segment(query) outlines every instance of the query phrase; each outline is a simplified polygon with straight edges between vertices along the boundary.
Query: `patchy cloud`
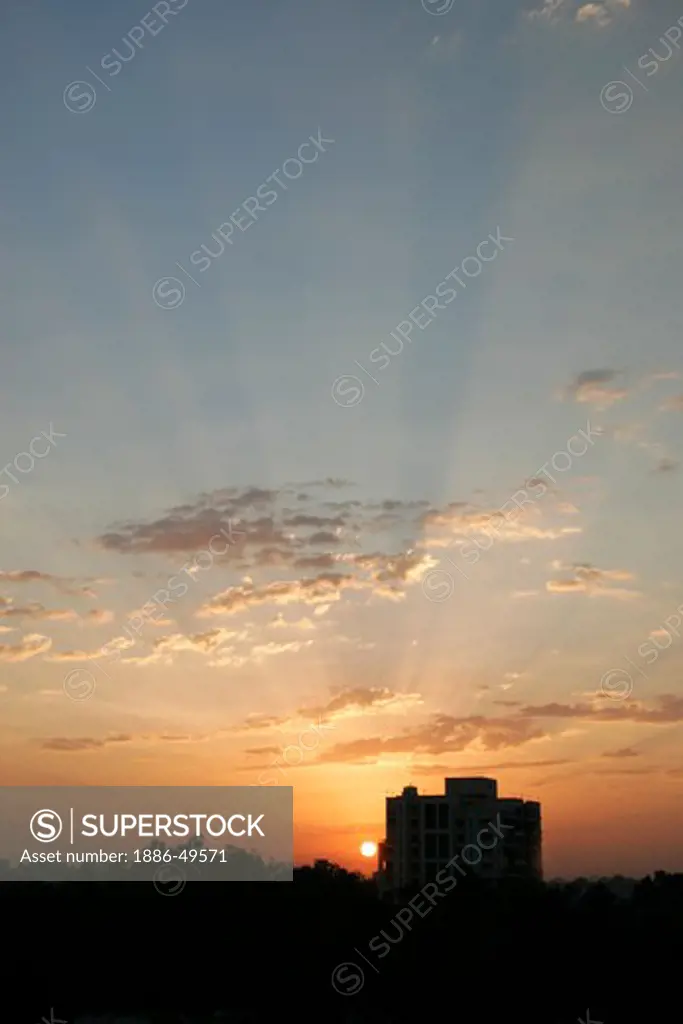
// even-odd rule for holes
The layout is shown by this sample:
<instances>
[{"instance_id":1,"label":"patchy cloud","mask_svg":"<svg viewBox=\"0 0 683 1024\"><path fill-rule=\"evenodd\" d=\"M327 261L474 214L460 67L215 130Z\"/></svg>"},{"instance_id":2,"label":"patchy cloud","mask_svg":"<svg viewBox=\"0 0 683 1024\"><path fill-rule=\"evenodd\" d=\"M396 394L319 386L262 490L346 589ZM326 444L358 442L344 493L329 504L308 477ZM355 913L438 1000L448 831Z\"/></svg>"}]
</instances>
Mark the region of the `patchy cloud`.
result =
<instances>
[{"instance_id":1,"label":"patchy cloud","mask_svg":"<svg viewBox=\"0 0 683 1024\"><path fill-rule=\"evenodd\" d=\"M660 411L683 412L683 394L677 394L664 401L659 407Z\"/></svg>"},{"instance_id":2,"label":"patchy cloud","mask_svg":"<svg viewBox=\"0 0 683 1024\"><path fill-rule=\"evenodd\" d=\"M621 388L607 387L616 380L618 375L616 371L608 369L600 369L589 371L585 371L578 375L566 390L566 397L580 403L588 403L594 405L600 409L605 409L628 395L628 390Z\"/></svg>"},{"instance_id":3,"label":"patchy cloud","mask_svg":"<svg viewBox=\"0 0 683 1024\"><path fill-rule=\"evenodd\" d=\"M546 588L549 593L560 594L581 593L591 596L606 596L621 600L630 600L640 596L638 591L607 585L617 581L631 581L634 577L630 572L623 570L602 570L588 564L563 565L560 561L556 561L551 564L554 569L570 573L572 578L564 579L554 579L547 581Z\"/></svg>"},{"instance_id":4,"label":"patchy cloud","mask_svg":"<svg viewBox=\"0 0 683 1024\"><path fill-rule=\"evenodd\" d=\"M242 733L294 730L312 722L323 722L327 724L339 720L382 714L394 715L407 713L423 704L423 697L417 693L398 693L387 688L369 687L357 687L340 691L322 705L300 707L293 715L275 716L257 714L251 715L232 731Z\"/></svg>"},{"instance_id":5,"label":"patchy cloud","mask_svg":"<svg viewBox=\"0 0 683 1024\"><path fill-rule=\"evenodd\" d=\"M310 618L306 617L296 620L286 620L282 614L279 614L268 624L269 628L286 629L304 631L314 631L319 626Z\"/></svg>"},{"instance_id":6,"label":"patchy cloud","mask_svg":"<svg viewBox=\"0 0 683 1024\"><path fill-rule=\"evenodd\" d=\"M594 24L601 28L610 24L619 12L629 8L632 0L599 0L578 5L575 0L542 0L541 6L525 11L526 17L531 20L539 20L554 24L560 21L568 21L572 19L579 23Z\"/></svg>"},{"instance_id":7,"label":"patchy cloud","mask_svg":"<svg viewBox=\"0 0 683 1024\"><path fill-rule=\"evenodd\" d=\"M559 766L574 763L569 759L555 759L551 760L525 761L519 762L510 761L494 764L473 766L468 768L468 772L477 776L492 774L502 771L543 767ZM445 778L449 777L454 770L452 765L438 764L411 764L410 773L417 775L424 775L441 774Z\"/></svg>"},{"instance_id":8,"label":"patchy cloud","mask_svg":"<svg viewBox=\"0 0 683 1024\"><path fill-rule=\"evenodd\" d=\"M50 586L64 594L94 597L95 595L92 589L92 584L105 584L111 582L108 580L88 578L80 579L59 576L34 570L18 570L0 571L0 584L44 584Z\"/></svg>"},{"instance_id":9,"label":"patchy cloud","mask_svg":"<svg viewBox=\"0 0 683 1024\"><path fill-rule=\"evenodd\" d=\"M611 23L620 10L629 8L631 4L631 0L602 0L602 2L591 2L581 5L576 13L576 21L580 23L593 21L600 27L604 27Z\"/></svg>"},{"instance_id":10,"label":"patchy cloud","mask_svg":"<svg viewBox=\"0 0 683 1024\"><path fill-rule=\"evenodd\" d=\"M567 0L543 0L540 7L528 10L525 13L530 20L540 19L548 21L557 21L561 11L566 8Z\"/></svg>"},{"instance_id":11,"label":"patchy cloud","mask_svg":"<svg viewBox=\"0 0 683 1024\"><path fill-rule=\"evenodd\" d=\"M516 718L488 718L484 716L457 717L440 714L433 717L423 725L412 727L397 735L391 736L379 736L342 743L322 752L316 762L331 763L373 763L383 756L393 754L416 754L437 755L449 752L461 752L468 748L494 750L523 745L531 740L543 738L545 734L540 728Z\"/></svg>"},{"instance_id":12,"label":"patchy cloud","mask_svg":"<svg viewBox=\"0 0 683 1024\"><path fill-rule=\"evenodd\" d=\"M78 649L70 649L72 650L54 651L46 656L44 659L47 662L59 663L72 662L83 662L88 660L94 658L94 654Z\"/></svg>"},{"instance_id":13,"label":"patchy cloud","mask_svg":"<svg viewBox=\"0 0 683 1024\"><path fill-rule=\"evenodd\" d=\"M56 737L43 740L40 745L42 749L61 752L79 752L100 749L112 744L129 742L134 738L130 735L124 734L118 734L99 739L87 737L81 738L66 738Z\"/></svg>"},{"instance_id":14,"label":"patchy cloud","mask_svg":"<svg viewBox=\"0 0 683 1024\"><path fill-rule=\"evenodd\" d=\"M0 644L0 661L11 662L22 662L41 654L50 649L52 642L51 638L38 634L26 634L19 644L13 645Z\"/></svg>"},{"instance_id":15,"label":"patchy cloud","mask_svg":"<svg viewBox=\"0 0 683 1024\"><path fill-rule=\"evenodd\" d=\"M10 618L52 621L78 621L79 617L75 611L69 610L47 609L40 603L32 603L22 606L15 606L9 599L1 598L0 603L0 618L6 619Z\"/></svg>"},{"instance_id":16,"label":"patchy cloud","mask_svg":"<svg viewBox=\"0 0 683 1024\"><path fill-rule=\"evenodd\" d=\"M520 709L519 717L525 719L548 718L581 719L605 722L629 721L639 723L656 725L683 722L683 698L670 694L665 694L656 698L658 706L651 709L639 702L617 704L607 698L607 706L602 703L568 705L557 703L551 703L544 705L529 705Z\"/></svg>"},{"instance_id":17,"label":"patchy cloud","mask_svg":"<svg viewBox=\"0 0 683 1024\"><path fill-rule=\"evenodd\" d=\"M675 460L668 457L661 457L658 461L653 472L671 472L676 470L680 464Z\"/></svg>"}]
</instances>

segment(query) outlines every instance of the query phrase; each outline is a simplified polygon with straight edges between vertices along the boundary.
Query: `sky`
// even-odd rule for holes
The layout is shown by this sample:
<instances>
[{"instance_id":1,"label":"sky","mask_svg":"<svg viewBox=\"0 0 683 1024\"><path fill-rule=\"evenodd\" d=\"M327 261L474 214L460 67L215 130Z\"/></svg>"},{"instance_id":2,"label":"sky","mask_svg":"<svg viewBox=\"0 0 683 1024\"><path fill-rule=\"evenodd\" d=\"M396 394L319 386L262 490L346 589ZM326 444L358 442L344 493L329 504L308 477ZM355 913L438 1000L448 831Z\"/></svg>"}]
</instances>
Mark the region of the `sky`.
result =
<instances>
[{"instance_id":1,"label":"sky","mask_svg":"<svg viewBox=\"0 0 683 1024\"><path fill-rule=\"evenodd\" d=\"M2 146L0 496L0 777L5 784L294 786L296 861L325 857L359 869L361 840L382 840L385 797L409 785L440 794L445 776L495 776L501 793L542 802L546 877L683 870L683 758L681 469L683 402L680 169L683 164L681 10L667 0L510 0L262 1L239 5L203 0L108 5L8 0L1 16Z\"/></svg>"}]
</instances>

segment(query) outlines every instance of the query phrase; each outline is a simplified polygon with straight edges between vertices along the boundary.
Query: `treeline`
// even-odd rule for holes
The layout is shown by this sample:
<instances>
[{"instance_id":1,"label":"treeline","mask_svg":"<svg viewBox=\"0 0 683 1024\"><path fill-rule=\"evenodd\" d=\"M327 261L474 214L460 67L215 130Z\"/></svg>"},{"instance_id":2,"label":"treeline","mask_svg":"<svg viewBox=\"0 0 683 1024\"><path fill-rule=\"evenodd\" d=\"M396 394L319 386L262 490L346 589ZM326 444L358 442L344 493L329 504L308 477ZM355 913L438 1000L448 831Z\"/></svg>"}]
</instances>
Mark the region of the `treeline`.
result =
<instances>
[{"instance_id":1,"label":"treeline","mask_svg":"<svg viewBox=\"0 0 683 1024\"><path fill-rule=\"evenodd\" d=\"M187 1024L221 1010L223 1021L314 1021L318 1024L462 1021L576 1024L579 1020L618 1024L680 1019L680 960L683 949L683 875L659 873L636 882L627 895L614 893L605 883L553 885L527 882L483 883L464 877L446 897L430 903L416 892L405 892L395 904L381 898L373 883L325 861L295 870L293 884L196 882L165 893L150 883L7 884L0 886L0 917L4 931L3 989L12 1006L12 1017L34 1024L51 1015L70 1024L109 1012L157 1024Z\"/></svg>"}]
</instances>

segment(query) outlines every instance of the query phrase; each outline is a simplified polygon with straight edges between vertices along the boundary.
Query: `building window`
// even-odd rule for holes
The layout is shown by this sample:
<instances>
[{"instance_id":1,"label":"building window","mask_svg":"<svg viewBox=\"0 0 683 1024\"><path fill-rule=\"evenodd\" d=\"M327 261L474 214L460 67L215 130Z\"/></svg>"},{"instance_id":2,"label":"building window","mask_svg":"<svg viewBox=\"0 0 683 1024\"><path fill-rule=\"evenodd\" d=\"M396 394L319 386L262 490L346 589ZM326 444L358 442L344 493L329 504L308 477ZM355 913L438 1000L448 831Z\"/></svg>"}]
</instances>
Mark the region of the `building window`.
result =
<instances>
[{"instance_id":1,"label":"building window","mask_svg":"<svg viewBox=\"0 0 683 1024\"><path fill-rule=\"evenodd\" d=\"M436 812L437 810L436 805L429 803L425 805L425 829L436 829Z\"/></svg>"},{"instance_id":2,"label":"building window","mask_svg":"<svg viewBox=\"0 0 683 1024\"><path fill-rule=\"evenodd\" d=\"M447 831L449 827L449 808L447 803L441 803L438 808L438 826L440 830Z\"/></svg>"},{"instance_id":3,"label":"building window","mask_svg":"<svg viewBox=\"0 0 683 1024\"><path fill-rule=\"evenodd\" d=\"M439 859L446 860L448 859L450 854L449 849L449 834L440 834L438 837L438 855Z\"/></svg>"},{"instance_id":4,"label":"building window","mask_svg":"<svg viewBox=\"0 0 683 1024\"><path fill-rule=\"evenodd\" d=\"M441 838L433 834L427 834L425 837L425 859L434 859L438 856L437 851L437 838Z\"/></svg>"}]
</instances>

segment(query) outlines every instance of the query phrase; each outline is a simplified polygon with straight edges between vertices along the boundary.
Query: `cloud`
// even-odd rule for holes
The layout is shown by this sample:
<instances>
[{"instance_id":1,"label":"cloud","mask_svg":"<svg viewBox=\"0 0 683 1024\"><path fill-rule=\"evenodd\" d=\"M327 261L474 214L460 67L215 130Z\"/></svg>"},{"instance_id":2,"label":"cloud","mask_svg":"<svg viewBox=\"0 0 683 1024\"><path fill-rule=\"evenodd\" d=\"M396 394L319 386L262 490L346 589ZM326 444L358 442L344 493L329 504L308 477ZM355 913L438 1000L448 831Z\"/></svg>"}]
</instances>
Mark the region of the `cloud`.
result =
<instances>
[{"instance_id":1,"label":"cloud","mask_svg":"<svg viewBox=\"0 0 683 1024\"><path fill-rule=\"evenodd\" d=\"M52 642L51 638L38 634L29 634L24 636L20 643L16 645L8 645L0 644L0 661L13 662L22 662L45 652L50 649Z\"/></svg>"},{"instance_id":2,"label":"cloud","mask_svg":"<svg viewBox=\"0 0 683 1024\"><path fill-rule=\"evenodd\" d=\"M593 23L603 28L610 23L619 11L630 7L631 0L599 0L583 4L577 8L575 3L570 0L543 0L540 7L525 11L526 17L531 20L539 20L554 24L562 20L567 20L573 16L574 20L579 23Z\"/></svg>"},{"instance_id":3,"label":"cloud","mask_svg":"<svg viewBox=\"0 0 683 1024\"><path fill-rule=\"evenodd\" d=\"M163 654L167 653L187 651L208 654L212 654L230 640L239 639L245 639L248 633L244 631L233 631L221 628L217 628L200 633L186 635L178 633L156 639L153 644L155 650Z\"/></svg>"},{"instance_id":4,"label":"cloud","mask_svg":"<svg viewBox=\"0 0 683 1024\"><path fill-rule=\"evenodd\" d=\"M303 649L313 644L312 640L300 640L284 643L279 643L269 642L265 644L257 645L253 647L250 653L251 659L258 663L262 661L264 658L284 653L297 653Z\"/></svg>"},{"instance_id":5,"label":"cloud","mask_svg":"<svg viewBox=\"0 0 683 1024\"><path fill-rule=\"evenodd\" d=\"M75 650L54 651L45 657L45 661L54 663L65 662L81 662L89 660L93 658L93 654L82 650L74 649Z\"/></svg>"},{"instance_id":6,"label":"cloud","mask_svg":"<svg viewBox=\"0 0 683 1024\"><path fill-rule=\"evenodd\" d=\"M0 618L11 618L53 621L77 621L80 617L74 610L46 609L41 603L33 603L23 606L16 606L4 598L0 607Z\"/></svg>"},{"instance_id":7,"label":"cloud","mask_svg":"<svg viewBox=\"0 0 683 1024\"><path fill-rule=\"evenodd\" d=\"M618 587L613 587L605 585L617 581L628 581L634 578L630 572L623 570L601 570L589 564L577 564L566 566L556 560L552 565L554 569L572 573L572 579L553 579L546 582L546 590L550 593L558 594L581 593L592 597L597 596L611 597L618 600L631 600L639 596L639 592Z\"/></svg>"},{"instance_id":8,"label":"cloud","mask_svg":"<svg viewBox=\"0 0 683 1024\"><path fill-rule=\"evenodd\" d=\"M215 596L197 611L197 617L206 618L218 615L234 614L256 606L300 603L310 605L327 604L339 600L342 591L370 591L377 596L397 600L405 596L394 584L400 581L413 582L433 561L420 556L385 556L373 555L363 556L351 555L346 559L353 567L369 572L369 576L354 575L328 572L298 580L276 581L259 587L251 583L231 587Z\"/></svg>"},{"instance_id":9,"label":"cloud","mask_svg":"<svg viewBox=\"0 0 683 1024\"><path fill-rule=\"evenodd\" d=\"M249 558L256 564L271 564L279 559L291 561L297 551L307 544L337 544L347 524L348 512L332 516L321 514L319 499L312 499L299 488L268 489L228 487L201 495L192 503L172 508L161 518L148 522L132 521L122 524L99 536L96 542L105 549L123 554L181 553L200 552L214 540L217 548L216 561L227 562ZM329 480L308 487L346 487L348 482ZM222 530L227 535L227 549L220 535ZM307 536L305 530L313 531Z\"/></svg>"},{"instance_id":10,"label":"cloud","mask_svg":"<svg viewBox=\"0 0 683 1024\"><path fill-rule=\"evenodd\" d=\"M467 768L468 772L477 776L495 773L499 771L506 771L518 769L558 766L574 763L568 759L555 759L553 760L545 760L522 762L506 762L490 765L480 765ZM423 775L442 774L446 779L452 772L454 767L442 764L426 764L416 765L412 764L409 769L411 773L417 775Z\"/></svg>"},{"instance_id":11,"label":"cloud","mask_svg":"<svg viewBox=\"0 0 683 1024\"><path fill-rule=\"evenodd\" d=\"M618 704L608 698L606 707L602 703L569 705L554 703L538 706L530 705L521 708L518 713L520 718L525 719L552 718L581 719L604 722L616 722L627 721L653 725L683 722L683 697L667 694L656 697L659 707L649 708L638 702Z\"/></svg>"},{"instance_id":12,"label":"cloud","mask_svg":"<svg viewBox=\"0 0 683 1024\"><path fill-rule=\"evenodd\" d=\"M109 623L113 620L114 616L112 611L103 609L91 609L81 616L82 620L87 624L100 625Z\"/></svg>"},{"instance_id":13,"label":"cloud","mask_svg":"<svg viewBox=\"0 0 683 1024\"><path fill-rule=\"evenodd\" d=\"M99 625L108 623L113 620L113 613L107 610L93 609L82 615L71 609L47 609L41 603L33 602L26 605L15 605L12 599L6 598L0 598L0 619L14 618L61 622L74 622L78 621L86 625Z\"/></svg>"},{"instance_id":14,"label":"cloud","mask_svg":"<svg viewBox=\"0 0 683 1024\"><path fill-rule=\"evenodd\" d=\"M611 758L628 758L640 756L638 751L634 750L633 748L628 747L606 752L601 756Z\"/></svg>"},{"instance_id":15,"label":"cloud","mask_svg":"<svg viewBox=\"0 0 683 1024\"><path fill-rule=\"evenodd\" d=\"M567 389L566 396L578 403L588 403L603 409L628 396L628 391L624 389L607 387L606 385L612 383L618 375L616 371L608 369L599 369L590 371L585 371L577 376Z\"/></svg>"},{"instance_id":16,"label":"cloud","mask_svg":"<svg viewBox=\"0 0 683 1024\"><path fill-rule=\"evenodd\" d=\"M660 411L668 411L683 412L683 394L678 394L664 401L659 407Z\"/></svg>"},{"instance_id":17,"label":"cloud","mask_svg":"<svg viewBox=\"0 0 683 1024\"><path fill-rule=\"evenodd\" d=\"M286 620L282 614L279 614L268 624L269 628L288 629L304 631L314 631L317 627L316 623L310 618L306 617L296 620Z\"/></svg>"},{"instance_id":18,"label":"cloud","mask_svg":"<svg viewBox=\"0 0 683 1024\"><path fill-rule=\"evenodd\" d=\"M313 720L320 718L327 720L333 720L369 714L403 714L418 707L424 703L420 693L398 693L386 688L358 687L345 690L329 700L325 705L300 709L300 713L303 717Z\"/></svg>"},{"instance_id":19,"label":"cloud","mask_svg":"<svg viewBox=\"0 0 683 1024\"><path fill-rule=\"evenodd\" d=\"M123 663L140 667L156 664L173 665L173 655L188 652L206 656L210 667L221 666L234 663L234 661L215 661L216 657L224 658L233 652L233 647L225 647L230 642L242 642L249 639L249 630L233 631L220 627L199 633L191 634L175 633L156 638L152 642L152 653L132 656L123 659ZM243 658L240 664L244 664L249 659Z\"/></svg>"},{"instance_id":20,"label":"cloud","mask_svg":"<svg viewBox=\"0 0 683 1024\"><path fill-rule=\"evenodd\" d=\"M253 713L248 716L241 725L230 731L237 733L241 733L254 731L261 732L270 731L278 728L288 720L287 716L276 716L259 713Z\"/></svg>"},{"instance_id":21,"label":"cloud","mask_svg":"<svg viewBox=\"0 0 683 1024\"><path fill-rule=\"evenodd\" d=\"M574 526L550 526L543 523L544 516L548 515L548 509L529 503L509 509L504 513L500 508L513 503L509 500L498 508L481 509L458 501L443 509L431 509L422 514L422 522L427 534L416 546L423 549L436 549L452 547L454 538L480 536L510 542L521 542L531 540L558 540L568 535L582 533L581 528ZM527 486L537 486L544 482L537 479L527 481Z\"/></svg>"},{"instance_id":22,"label":"cloud","mask_svg":"<svg viewBox=\"0 0 683 1024\"><path fill-rule=\"evenodd\" d=\"M404 714L423 704L423 697L417 693L398 693L387 688L375 687L357 687L340 691L323 704L312 706L303 706L293 714L282 716L255 714L248 716L246 720L231 731L238 733L281 731L292 731L313 722L318 723L324 722L327 728L332 728L331 723L338 720L385 714L391 715Z\"/></svg>"},{"instance_id":23,"label":"cloud","mask_svg":"<svg viewBox=\"0 0 683 1024\"><path fill-rule=\"evenodd\" d=\"M653 472L671 472L676 470L679 464L677 461L667 457L661 457L658 461Z\"/></svg>"},{"instance_id":24,"label":"cloud","mask_svg":"<svg viewBox=\"0 0 683 1024\"><path fill-rule=\"evenodd\" d=\"M630 7L631 0L602 0L602 2L590 2L583 5L579 8L576 14L576 21L580 23L583 22L594 21L600 28L610 24L618 10Z\"/></svg>"},{"instance_id":25,"label":"cloud","mask_svg":"<svg viewBox=\"0 0 683 1024\"><path fill-rule=\"evenodd\" d=\"M541 7L535 9L527 10L525 13L530 20L541 19L553 22L557 20L559 13L566 5L566 0L543 0Z\"/></svg>"},{"instance_id":26,"label":"cloud","mask_svg":"<svg viewBox=\"0 0 683 1024\"><path fill-rule=\"evenodd\" d=\"M150 744L165 743L172 743L179 744L204 742L210 738L207 734L171 734L167 733L140 735L136 736L122 733L108 735L102 738L84 737L71 738L53 737L36 741L40 745L41 749L64 753L77 753L101 750L112 745L128 743L146 743ZM42 691L46 693L59 694L62 691Z\"/></svg>"},{"instance_id":27,"label":"cloud","mask_svg":"<svg viewBox=\"0 0 683 1024\"><path fill-rule=\"evenodd\" d=\"M232 613L258 604L326 603L340 600L342 591L365 590L385 599L401 601L406 587L413 584L438 563L425 549L430 546L443 546L450 542L438 533L446 527L451 535L487 533L494 528L503 540L552 539L579 532L579 527L555 526L539 523L539 510L526 508L512 522L512 516L503 517L499 510L478 509L458 500L434 509L426 499L407 501L388 498L380 502L324 501L308 492L315 488L347 487L347 481L328 481L277 489L227 488L200 495L194 502L172 508L153 521L132 521L114 527L96 538L101 548L122 554L173 554L208 551L210 542L228 523L236 543L221 546L213 562L233 570L276 569L308 574L299 579L289 579L284 571L278 581L244 580L217 595L200 609L200 617ZM397 535L400 529L403 543L406 536L414 537L413 547L396 552L396 536L388 537L385 550L373 545L374 550L357 550L365 537L384 531ZM191 561L176 571L193 577L203 571ZM421 540L426 527L436 536Z\"/></svg>"},{"instance_id":28,"label":"cloud","mask_svg":"<svg viewBox=\"0 0 683 1024\"><path fill-rule=\"evenodd\" d=\"M460 752L471 747L492 750L518 746L545 737L543 731L520 719L510 718L489 718L482 716L457 717L441 714L433 716L426 724L407 729L401 734L390 736L379 736L342 743L321 752L315 763L374 763L385 754L428 754L437 755L449 752Z\"/></svg>"},{"instance_id":29,"label":"cloud","mask_svg":"<svg viewBox=\"0 0 683 1024\"><path fill-rule=\"evenodd\" d=\"M89 584L107 583L111 581L105 580L88 578L80 579L59 576L34 570L18 570L0 571L0 584L17 584L34 583L49 585L64 594L94 596Z\"/></svg>"},{"instance_id":30,"label":"cloud","mask_svg":"<svg viewBox=\"0 0 683 1024\"><path fill-rule=\"evenodd\" d=\"M68 738L56 737L43 740L40 745L42 749L61 752L79 752L99 749L112 744L123 743L132 741L133 737L126 734L116 734L100 740L88 737L82 738Z\"/></svg>"},{"instance_id":31,"label":"cloud","mask_svg":"<svg viewBox=\"0 0 683 1024\"><path fill-rule=\"evenodd\" d=\"M586 21L593 18L598 25L603 26L609 23L611 19L605 4L601 3L589 2L578 9L576 16L576 22Z\"/></svg>"}]
</instances>

